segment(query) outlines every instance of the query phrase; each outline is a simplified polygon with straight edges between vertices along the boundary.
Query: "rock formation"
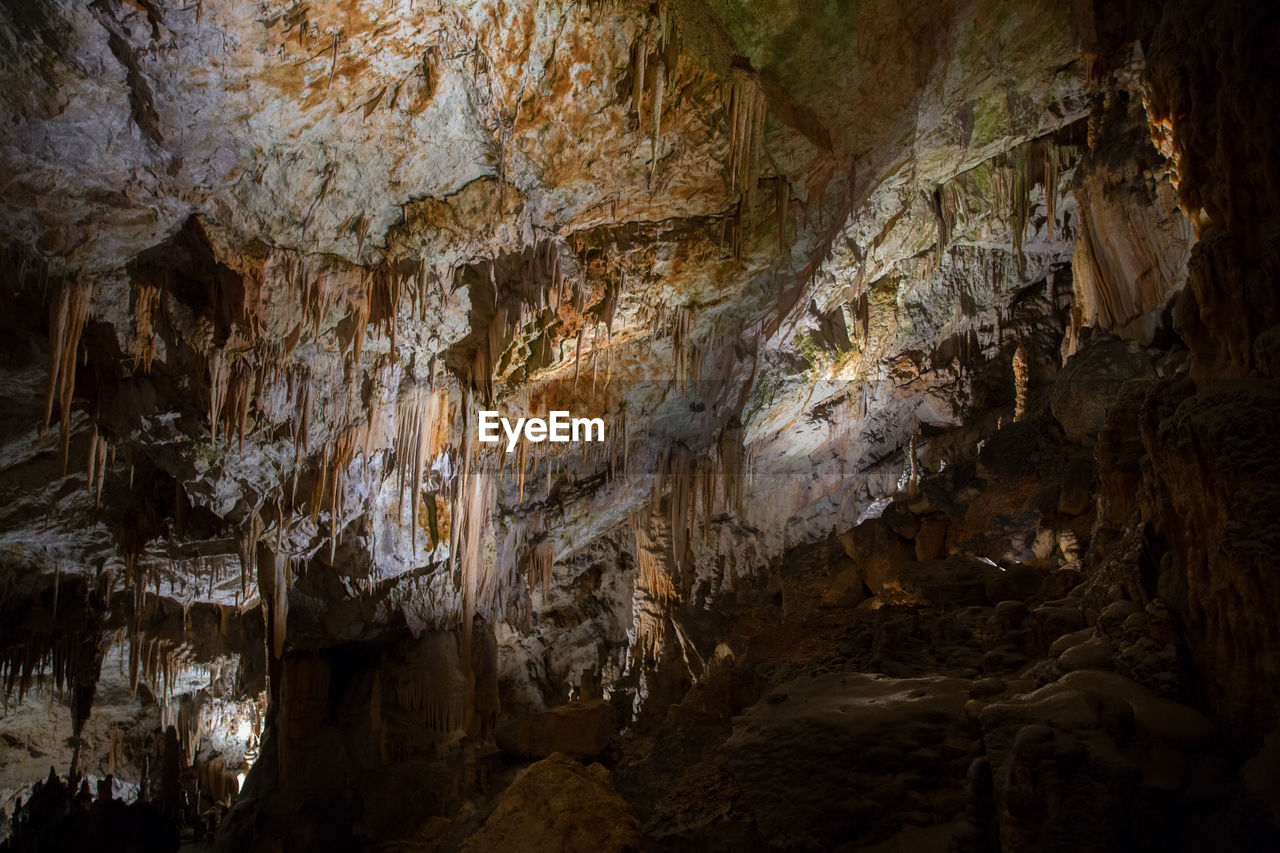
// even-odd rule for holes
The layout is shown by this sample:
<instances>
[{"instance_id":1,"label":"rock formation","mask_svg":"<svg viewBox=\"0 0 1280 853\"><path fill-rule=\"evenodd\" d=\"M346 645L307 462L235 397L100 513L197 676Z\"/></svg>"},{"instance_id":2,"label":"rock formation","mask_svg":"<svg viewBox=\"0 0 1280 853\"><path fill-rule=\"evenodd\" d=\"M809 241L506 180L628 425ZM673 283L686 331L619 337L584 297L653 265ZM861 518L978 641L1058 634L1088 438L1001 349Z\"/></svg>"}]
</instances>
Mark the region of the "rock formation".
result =
<instances>
[{"instance_id":1,"label":"rock formation","mask_svg":"<svg viewBox=\"0 0 1280 853\"><path fill-rule=\"evenodd\" d=\"M1273 64L1280 13L1259 0L1136 2L601 0L576 1L9 0L0 9L0 608L0 849L423 850L1257 850L1280 846L1280 664L1276 437L1280 430L1280 107ZM603 418L603 441L478 440L480 414Z\"/></svg>"}]
</instances>

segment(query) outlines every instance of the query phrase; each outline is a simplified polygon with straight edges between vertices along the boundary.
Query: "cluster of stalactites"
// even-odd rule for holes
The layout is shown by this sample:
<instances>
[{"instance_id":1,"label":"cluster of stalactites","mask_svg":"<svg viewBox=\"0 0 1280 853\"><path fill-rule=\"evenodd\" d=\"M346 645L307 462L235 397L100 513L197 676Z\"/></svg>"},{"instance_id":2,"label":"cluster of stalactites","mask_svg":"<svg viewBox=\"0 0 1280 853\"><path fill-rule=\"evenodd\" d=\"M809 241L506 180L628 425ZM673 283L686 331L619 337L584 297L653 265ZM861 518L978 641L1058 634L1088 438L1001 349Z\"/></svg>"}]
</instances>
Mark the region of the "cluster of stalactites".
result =
<instances>
[{"instance_id":1,"label":"cluster of stalactites","mask_svg":"<svg viewBox=\"0 0 1280 853\"><path fill-rule=\"evenodd\" d=\"M560 239L536 239L529 235L530 242L522 250L515 273L509 278L499 281L497 261L487 261L480 265L478 273L485 278L493 294L491 313L482 338L477 342L470 367L470 379L482 402L489 404L494 400L494 386L505 366L504 357L531 315L537 316L547 307L558 313L563 305L579 315L584 310L585 288L581 283L574 288L563 266L560 255L564 244Z\"/></svg>"},{"instance_id":2,"label":"cluster of stalactites","mask_svg":"<svg viewBox=\"0 0 1280 853\"><path fill-rule=\"evenodd\" d=\"M184 695L177 702L163 706L163 724L176 726L180 747L189 766L196 766L202 742L209 735L234 736L247 722L248 735L242 745L245 752L239 753L239 745L230 751L231 757L241 759L231 770L238 771L260 740L265 718L264 710L265 694L239 701L215 697L207 690L201 690ZM224 756L220 754L210 759L214 769L225 766ZM235 794L237 788L228 788L221 795L210 793L216 801L221 801L227 793ZM235 771L230 774L234 782Z\"/></svg>"},{"instance_id":3,"label":"cluster of stalactites","mask_svg":"<svg viewBox=\"0 0 1280 853\"><path fill-rule=\"evenodd\" d=\"M216 442L220 430L228 440L234 435L243 443L253 404L285 390L295 412L291 425L294 444L306 447L311 422L313 399L308 365L292 358L295 349L308 336L317 341L332 322L331 313L335 305L345 304L348 322L333 325L340 350L354 364L360 364L370 327L390 340L392 362L398 357L399 320L402 313L419 322L425 321L433 284L439 289L439 275L420 260L390 258L368 267L335 266L332 261L285 251L273 251L261 267L243 273L254 281L244 289L256 293L275 280L299 298L300 321L282 340L268 339L261 334L260 308L253 303L227 309L231 316L240 318L224 345L196 342L206 359L210 385L209 418L211 437ZM154 277L142 277L136 285L135 322L140 334L151 329L158 299Z\"/></svg>"},{"instance_id":4,"label":"cluster of stalactites","mask_svg":"<svg viewBox=\"0 0 1280 853\"><path fill-rule=\"evenodd\" d=\"M1010 150L994 168L992 186L994 208L1006 214L1011 224L1013 251L1020 273L1024 272L1025 262L1023 243L1026 226L1031 219L1032 209L1031 196L1036 185L1044 188L1048 236L1052 238L1054 230L1061 172L1077 159L1078 152L1075 146L1059 144L1051 137L1024 142ZM954 208L948 213L948 194L943 193L940 198L944 218L948 218L954 223Z\"/></svg>"},{"instance_id":5,"label":"cluster of stalactites","mask_svg":"<svg viewBox=\"0 0 1280 853\"><path fill-rule=\"evenodd\" d=\"M414 667L393 681L397 705L412 713L420 714L425 725L431 731L445 733L466 728L471 704L471 677L468 653L454 631L437 630L424 636L420 653L420 667ZM381 708L381 684L377 683L374 688L377 699L377 709ZM377 733L381 734L380 718L375 723Z\"/></svg>"},{"instance_id":6,"label":"cluster of stalactites","mask_svg":"<svg viewBox=\"0 0 1280 853\"><path fill-rule=\"evenodd\" d=\"M78 637L59 633L47 638L33 638L29 641L6 648L0 655L0 680L3 684L6 708L14 693L20 705L33 684L49 684L61 694L72 688L81 643Z\"/></svg>"},{"instance_id":7,"label":"cluster of stalactites","mask_svg":"<svg viewBox=\"0 0 1280 853\"><path fill-rule=\"evenodd\" d=\"M397 478L397 517L403 519L406 491L409 496L413 545L416 552L418 529L418 508L422 500L421 494L423 479L426 469L445 449L450 432L449 401L443 391L417 386L396 404L397 430L395 448L395 463ZM434 497L427 503L429 532L433 544L439 541L440 534L436 517Z\"/></svg>"},{"instance_id":8,"label":"cluster of stalactites","mask_svg":"<svg viewBox=\"0 0 1280 853\"><path fill-rule=\"evenodd\" d=\"M548 594L554 566L554 543L544 526L542 510L534 510L515 527L516 543L515 548L520 554L520 570L526 573L530 595L541 585L544 597Z\"/></svg>"},{"instance_id":9,"label":"cluster of stalactites","mask_svg":"<svg viewBox=\"0 0 1280 853\"><path fill-rule=\"evenodd\" d=\"M651 186L659 157L659 147L665 90L675 78L679 57L679 47L673 18L665 3L658 3L656 17L647 19L644 28L633 43L630 56L629 71L632 84L631 97L631 109L638 123L644 128L643 104L646 94L648 99L651 150L649 181Z\"/></svg>"},{"instance_id":10,"label":"cluster of stalactites","mask_svg":"<svg viewBox=\"0 0 1280 853\"><path fill-rule=\"evenodd\" d=\"M631 477L629 448L634 438L630 430L630 421L624 404L615 411L604 411L600 416L608 423L603 441L597 440L565 443L531 442L521 434L512 453L505 452L505 445L501 442L484 457L484 461L505 477L509 472L515 477L518 502L524 503L527 484L536 484L540 475L544 482L543 499L549 497L558 476L584 469L595 471L603 468L607 482ZM532 407L521 407L508 402L508 409L530 411Z\"/></svg>"},{"instance_id":11,"label":"cluster of stalactites","mask_svg":"<svg viewBox=\"0 0 1280 853\"><path fill-rule=\"evenodd\" d=\"M675 566L682 570L690 568L693 558L692 545L699 521L704 535L710 535L713 516L719 507L740 515L743 507L746 480L747 456L743 446L743 427L733 420L722 429L717 442L716 453L707 458L699 458L685 445L677 442L664 449L659 461L656 496L668 495L672 536L672 554Z\"/></svg>"},{"instance_id":12,"label":"cluster of stalactites","mask_svg":"<svg viewBox=\"0 0 1280 853\"><path fill-rule=\"evenodd\" d=\"M670 534L670 519L661 513L656 504L649 509L635 513L631 518L630 523L634 537L637 566L633 600L633 638L631 650L631 663L643 665L657 660L668 632L671 611L678 602L675 574L676 570L670 546L664 541Z\"/></svg>"},{"instance_id":13,"label":"cluster of stalactites","mask_svg":"<svg viewBox=\"0 0 1280 853\"><path fill-rule=\"evenodd\" d=\"M105 480L106 469L109 465L114 464L115 450L115 445L99 433L96 423L90 440L87 469L87 491L95 500L95 506L100 506Z\"/></svg>"},{"instance_id":14,"label":"cluster of stalactites","mask_svg":"<svg viewBox=\"0 0 1280 853\"><path fill-rule=\"evenodd\" d=\"M147 684L159 704L165 709L173 698L173 692L179 677L192 666L191 650L186 644L166 638L146 636L145 632L137 631L129 639L129 681L131 693L135 693L140 682Z\"/></svg>"}]
</instances>

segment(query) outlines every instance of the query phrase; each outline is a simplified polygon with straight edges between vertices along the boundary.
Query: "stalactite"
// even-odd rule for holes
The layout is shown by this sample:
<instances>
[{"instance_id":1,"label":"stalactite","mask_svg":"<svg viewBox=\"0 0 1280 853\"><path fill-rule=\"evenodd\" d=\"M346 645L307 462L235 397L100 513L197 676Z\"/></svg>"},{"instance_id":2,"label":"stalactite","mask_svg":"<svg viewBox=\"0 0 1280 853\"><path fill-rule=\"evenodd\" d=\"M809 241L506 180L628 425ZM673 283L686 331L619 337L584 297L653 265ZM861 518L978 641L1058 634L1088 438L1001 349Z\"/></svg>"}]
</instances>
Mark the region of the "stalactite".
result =
<instances>
[{"instance_id":1,"label":"stalactite","mask_svg":"<svg viewBox=\"0 0 1280 853\"><path fill-rule=\"evenodd\" d=\"M1017 146L1010 154L1012 161L1011 215L1013 238L1013 253L1020 275L1025 275L1025 256L1023 250L1023 243L1026 227L1030 217L1030 197L1032 186L1030 171L1031 158L1028 144Z\"/></svg>"},{"instance_id":2,"label":"stalactite","mask_svg":"<svg viewBox=\"0 0 1280 853\"><path fill-rule=\"evenodd\" d=\"M1045 140L1044 190L1045 196L1048 237L1052 239L1054 235L1059 178L1062 167L1062 152L1053 139L1049 138Z\"/></svg>"},{"instance_id":3,"label":"stalactite","mask_svg":"<svg viewBox=\"0 0 1280 853\"><path fill-rule=\"evenodd\" d=\"M651 158L649 174L649 186L652 187L658 161L660 132L664 93L666 85L666 64L664 59L660 58L656 67L655 80L651 97L652 128L651 141Z\"/></svg>"},{"instance_id":4,"label":"stalactite","mask_svg":"<svg viewBox=\"0 0 1280 853\"><path fill-rule=\"evenodd\" d=\"M208 360L209 381L210 385L209 412L209 421L211 433L211 441L217 442L218 426L225 404L231 376L231 366L223 351L219 349L213 351Z\"/></svg>"},{"instance_id":5,"label":"stalactite","mask_svg":"<svg viewBox=\"0 0 1280 853\"><path fill-rule=\"evenodd\" d=\"M321 326L334 301L334 294L330 284L330 276L327 270L311 270L308 260L293 253L288 253L284 256L285 266L284 277L294 291L298 293L304 321L309 320L312 326L312 335L317 338L320 336Z\"/></svg>"},{"instance_id":6,"label":"stalactite","mask_svg":"<svg viewBox=\"0 0 1280 853\"><path fill-rule=\"evenodd\" d=\"M530 444L521 434L516 451L515 471L517 482L518 502L524 502L524 488L526 473L529 466L529 452ZM536 471L536 458L534 464Z\"/></svg>"},{"instance_id":7,"label":"stalactite","mask_svg":"<svg viewBox=\"0 0 1280 853\"><path fill-rule=\"evenodd\" d=\"M1015 391L1015 408L1014 421L1022 421L1027 413L1028 397L1028 387L1030 364L1030 354L1025 342L1019 341L1013 356L1012 366L1013 370Z\"/></svg>"},{"instance_id":8,"label":"stalactite","mask_svg":"<svg viewBox=\"0 0 1280 853\"><path fill-rule=\"evenodd\" d=\"M263 527L260 515L255 510L249 517L237 540L240 571L240 591L242 600L248 600L247 579L251 569L255 569L256 550L258 541L262 535Z\"/></svg>"},{"instance_id":9,"label":"stalactite","mask_svg":"<svg viewBox=\"0 0 1280 853\"><path fill-rule=\"evenodd\" d=\"M96 423L90 438L86 483L88 493L95 498L95 507L100 506L108 458L109 446L107 439L100 435Z\"/></svg>"},{"instance_id":10,"label":"stalactite","mask_svg":"<svg viewBox=\"0 0 1280 853\"><path fill-rule=\"evenodd\" d=\"M359 296L351 298L349 305L352 324L350 347L353 362L357 365L360 361L372 309L372 290L373 284L371 274L365 271L363 285ZM349 348L344 345L344 350Z\"/></svg>"},{"instance_id":11,"label":"stalactite","mask_svg":"<svg viewBox=\"0 0 1280 853\"><path fill-rule=\"evenodd\" d=\"M397 431L395 449L398 500L397 517L403 518L406 491L410 497L413 548L417 549L418 515L423 476L427 468L439 455L447 444L449 425L447 396L441 391L418 387L396 404Z\"/></svg>"},{"instance_id":12,"label":"stalactite","mask_svg":"<svg viewBox=\"0 0 1280 853\"><path fill-rule=\"evenodd\" d=\"M641 102L644 89L648 57L648 50L642 38L633 45L631 65L632 84L631 103L635 115L638 121L641 115Z\"/></svg>"},{"instance_id":13,"label":"stalactite","mask_svg":"<svg viewBox=\"0 0 1280 853\"><path fill-rule=\"evenodd\" d=\"M689 376L689 363L692 348L690 344L693 321L693 313L691 307L682 305L677 308L672 333L672 362L676 384L683 391Z\"/></svg>"},{"instance_id":14,"label":"stalactite","mask_svg":"<svg viewBox=\"0 0 1280 853\"><path fill-rule=\"evenodd\" d=\"M931 197L932 204L937 230L937 240L935 258L935 264L940 266L943 257L951 241L951 236L955 226L956 204L955 190L951 184L944 184L937 187Z\"/></svg>"},{"instance_id":15,"label":"stalactite","mask_svg":"<svg viewBox=\"0 0 1280 853\"><path fill-rule=\"evenodd\" d=\"M660 653L670 617L670 611L677 601L676 589L668 567L665 550L651 527L666 524L655 508L634 514L630 522L635 540L637 567L634 600L634 638L632 650L632 659L639 663L656 661Z\"/></svg>"},{"instance_id":16,"label":"stalactite","mask_svg":"<svg viewBox=\"0 0 1280 853\"><path fill-rule=\"evenodd\" d=\"M397 703L400 707L412 713L421 714L425 725L431 731L447 733L464 729L470 714L472 693L468 650L460 649L458 637L453 631L437 630L424 635L419 656L420 664L397 678L395 688Z\"/></svg>"},{"instance_id":17,"label":"stalactite","mask_svg":"<svg viewBox=\"0 0 1280 853\"><path fill-rule=\"evenodd\" d=\"M778 241L779 253L784 256L789 253L789 247L787 229L788 210L790 201L790 188L786 178L781 175L777 175L774 182L775 190L775 216L778 233Z\"/></svg>"},{"instance_id":18,"label":"stalactite","mask_svg":"<svg viewBox=\"0 0 1280 853\"><path fill-rule=\"evenodd\" d=\"M86 283L79 281L63 281L53 296L50 311L50 357L43 429L48 429L51 423L55 398L58 404L60 416L60 441L64 476L67 470L71 417L71 405L74 394L77 353L84 325L89 316L90 290Z\"/></svg>"},{"instance_id":19,"label":"stalactite","mask_svg":"<svg viewBox=\"0 0 1280 853\"><path fill-rule=\"evenodd\" d=\"M540 583L544 597L548 594L554 566L554 547L551 539L545 539L532 547L527 554L527 570L530 591L532 593Z\"/></svg>"},{"instance_id":20,"label":"stalactite","mask_svg":"<svg viewBox=\"0 0 1280 853\"><path fill-rule=\"evenodd\" d=\"M493 385L501 359L522 319L522 301L517 294L509 294L510 302L498 294L498 287L495 282L495 311L485 331L484 339L478 343L472 360L471 379L483 402L487 404L493 400ZM490 276L494 275L490 267Z\"/></svg>"},{"instance_id":21,"label":"stalactite","mask_svg":"<svg viewBox=\"0 0 1280 853\"><path fill-rule=\"evenodd\" d=\"M136 283L134 289L134 313L133 368L136 372L140 366L143 373L149 373L156 354L155 326L156 317L159 311L161 290L154 278L154 272L149 271L145 279Z\"/></svg>"},{"instance_id":22,"label":"stalactite","mask_svg":"<svg viewBox=\"0 0 1280 853\"><path fill-rule=\"evenodd\" d=\"M920 467L917 457L919 434L919 430L914 430L909 437L906 453L906 486L908 494L914 495L918 492L920 476Z\"/></svg>"},{"instance_id":23,"label":"stalactite","mask_svg":"<svg viewBox=\"0 0 1280 853\"><path fill-rule=\"evenodd\" d=\"M494 499L494 484L492 474L470 471L470 465L465 465L454 506L451 512L452 538L450 549L460 576L463 606L462 627L465 648L469 651L471 622L479 605L498 605L503 591L498 588L489 563L482 558L483 539L489 525Z\"/></svg>"},{"instance_id":24,"label":"stalactite","mask_svg":"<svg viewBox=\"0 0 1280 853\"><path fill-rule=\"evenodd\" d=\"M288 592L290 584L288 561L285 555L275 554L274 559L273 608L273 642L272 649L276 658L282 657L285 643L288 612Z\"/></svg>"},{"instance_id":25,"label":"stalactite","mask_svg":"<svg viewBox=\"0 0 1280 853\"><path fill-rule=\"evenodd\" d=\"M227 768L224 756L215 756L207 762L200 762L198 770L201 787L215 803L229 804L239 791L239 785L237 768Z\"/></svg>"},{"instance_id":26,"label":"stalactite","mask_svg":"<svg viewBox=\"0 0 1280 853\"><path fill-rule=\"evenodd\" d=\"M767 112L767 101L758 81L748 72L734 68L728 90L729 137L729 156L728 167L731 191L740 191L743 195L743 206L748 212L752 208L763 144L765 119Z\"/></svg>"},{"instance_id":27,"label":"stalactite","mask_svg":"<svg viewBox=\"0 0 1280 853\"><path fill-rule=\"evenodd\" d=\"M74 690L78 673L93 663L83 657L92 650L86 639L79 631L60 631L52 633L25 637L23 641L0 650L0 681L3 685L6 705L16 689L18 704L22 702L33 684L47 684L61 695ZM96 640L96 633L91 639Z\"/></svg>"},{"instance_id":28,"label":"stalactite","mask_svg":"<svg viewBox=\"0 0 1280 853\"><path fill-rule=\"evenodd\" d=\"M670 518L672 531L672 552L676 567L682 570L690 566L692 558L692 543L698 486L696 462L691 451L681 443L675 443L664 449L659 465L659 476L657 484L657 494L661 495L669 489Z\"/></svg>"},{"instance_id":29,"label":"stalactite","mask_svg":"<svg viewBox=\"0 0 1280 853\"><path fill-rule=\"evenodd\" d=\"M720 434L718 442L718 460L723 481L726 508L739 518L743 516L743 508L745 493L745 485L743 475L744 453L744 428L737 419L733 418L725 425Z\"/></svg>"},{"instance_id":30,"label":"stalactite","mask_svg":"<svg viewBox=\"0 0 1280 853\"><path fill-rule=\"evenodd\" d=\"M287 632L288 606L288 594L291 583L288 555L278 553L260 542L256 549L257 582L263 608L268 623L267 647L272 660L282 660Z\"/></svg>"},{"instance_id":31,"label":"stalactite","mask_svg":"<svg viewBox=\"0 0 1280 853\"><path fill-rule=\"evenodd\" d=\"M1036 185L1044 188L1048 236L1052 237L1054 233L1060 177L1063 169L1077 158L1079 153L1075 146L1060 144L1051 137L1024 142L1009 151L994 165L992 173L992 207L1008 216L1011 226L1013 253L1020 275L1025 275L1025 259L1023 253L1024 234L1032 212L1031 196Z\"/></svg>"},{"instance_id":32,"label":"stalactite","mask_svg":"<svg viewBox=\"0 0 1280 853\"><path fill-rule=\"evenodd\" d=\"M548 594L554 565L554 544L544 529L542 511L534 511L527 518L517 533L516 548L523 550L520 560L520 569L526 573L530 594L534 592L538 585L542 586L544 597Z\"/></svg>"}]
</instances>

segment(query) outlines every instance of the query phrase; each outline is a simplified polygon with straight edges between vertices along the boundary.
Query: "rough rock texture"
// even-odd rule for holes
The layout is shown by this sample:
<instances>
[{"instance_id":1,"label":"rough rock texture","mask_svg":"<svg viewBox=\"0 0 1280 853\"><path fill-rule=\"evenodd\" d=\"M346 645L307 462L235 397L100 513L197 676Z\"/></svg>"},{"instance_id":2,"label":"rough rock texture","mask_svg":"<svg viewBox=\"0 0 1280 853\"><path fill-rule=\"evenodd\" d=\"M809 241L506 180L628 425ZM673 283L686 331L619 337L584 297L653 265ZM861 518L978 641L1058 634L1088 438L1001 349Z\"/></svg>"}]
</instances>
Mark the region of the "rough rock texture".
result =
<instances>
[{"instance_id":1,"label":"rough rock texture","mask_svg":"<svg viewBox=\"0 0 1280 853\"><path fill-rule=\"evenodd\" d=\"M733 732L724 745L724 765L762 839L778 848L828 850L859 835L884 833L875 825L934 799L951 779L961 776L973 757L975 745L952 733L968 697L969 682L946 678L894 679L876 675L816 675L783 683L735 721ZM827 792L821 799L812 797L814 789Z\"/></svg>"},{"instance_id":2,"label":"rough rock texture","mask_svg":"<svg viewBox=\"0 0 1280 853\"><path fill-rule=\"evenodd\" d=\"M1277 846L1277 555L1280 207L1274 5L1249 0L1107 3L980 0L523 2L39 0L0 3L0 684L0 793L12 850L92 831L257 851L540 848L994 850L1268 849ZM560 409L606 419L607 440L587 445L480 443L477 410L524 416ZM141 804L89 803L88 781Z\"/></svg>"},{"instance_id":3,"label":"rough rock texture","mask_svg":"<svg viewBox=\"0 0 1280 853\"><path fill-rule=\"evenodd\" d=\"M608 747L620 728L621 716L613 706L601 700L589 700L557 707L542 713L512 720L495 730L495 740L499 747L511 754L531 759L545 758L553 753L561 753L571 758L582 760L597 757Z\"/></svg>"},{"instance_id":4,"label":"rough rock texture","mask_svg":"<svg viewBox=\"0 0 1280 853\"><path fill-rule=\"evenodd\" d=\"M1130 380L1154 378L1154 371L1147 356L1132 344L1113 339L1096 345L1088 346L1065 362L1051 398L1052 413L1070 439L1084 445L1093 445L1105 424L1106 413L1113 404L1121 385Z\"/></svg>"},{"instance_id":5,"label":"rough rock texture","mask_svg":"<svg viewBox=\"0 0 1280 853\"><path fill-rule=\"evenodd\" d=\"M623 801L611 787L608 770L598 763L586 768L562 754L554 754L521 771L503 793L481 829L466 839L461 846L462 851L515 850L604 851L608 853L633 853L642 849L639 828Z\"/></svg>"}]
</instances>

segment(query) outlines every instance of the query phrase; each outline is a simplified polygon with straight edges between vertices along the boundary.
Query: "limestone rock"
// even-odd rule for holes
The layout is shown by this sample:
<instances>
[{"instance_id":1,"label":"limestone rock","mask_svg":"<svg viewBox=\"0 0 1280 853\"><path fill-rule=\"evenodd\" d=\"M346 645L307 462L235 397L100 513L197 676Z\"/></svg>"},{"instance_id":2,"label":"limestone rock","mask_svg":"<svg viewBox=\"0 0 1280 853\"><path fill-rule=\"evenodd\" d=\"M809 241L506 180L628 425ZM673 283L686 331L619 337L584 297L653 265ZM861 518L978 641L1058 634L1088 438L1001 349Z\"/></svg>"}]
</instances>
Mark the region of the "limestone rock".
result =
<instances>
[{"instance_id":1,"label":"limestone rock","mask_svg":"<svg viewBox=\"0 0 1280 853\"><path fill-rule=\"evenodd\" d=\"M876 675L835 673L797 679L776 688L785 700L756 704L735 721L733 734L725 744L724 763L765 841L776 846L799 850L829 849L838 843L875 843L913 822L930 797L939 797L972 759L973 744L961 734L960 715L969 693L969 682L950 678L894 679Z\"/></svg>"},{"instance_id":2,"label":"limestone rock","mask_svg":"<svg viewBox=\"0 0 1280 853\"><path fill-rule=\"evenodd\" d=\"M1137 846L1175 846L1180 827L1187 825L1182 810L1204 797L1201 774L1212 771L1216 727L1198 711L1158 697L1113 672L1074 672L1028 695L987 706L981 716L983 739L992 763L992 781L1000 845L1005 850L1130 850ZM1119 816L1138 806L1156 821L1137 828Z\"/></svg>"},{"instance_id":3,"label":"limestone rock","mask_svg":"<svg viewBox=\"0 0 1280 853\"><path fill-rule=\"evenodd\" d=\"M544 712L514 719L498 727L495 733L497 743L504 750L511 754L534 760L545 758L556 752L578 760L585 760L598 756L618 734L621 718L617 710L609 703L602 700L586 700L552 708Z\"/></svg>"},{"instance_id":4,"label":"limestone rock","mask_svg":"<svg viewBox=\"0 0 1280 853\"><path fill-rule=\"evenodd\" d=\"M639 827L622 800L613 789L607 769L597 764L586 767L563 755L554 754L521 771L504 792L482 827L462 843L461 850L478 852L495 850L556 851L567 853L636 853L642 849Z\"/></svg>"},{"instance_id":5,"label":"limestone rock","mask_svg":"<svg viewBox=\"0 0 1280 853\"><path fill-rule=\"evenodd\" d=\"M1069 359L1055 381L1051 395L1052 411L1068 437L1079 444L1091 444L1105 425L1107 411L1115 401L1118 389L1130 379L1155 378L1155 372L1150 360L1134 343L1103 336L1091 340L1078 352Z\"/></svg>"}]
</instances>

